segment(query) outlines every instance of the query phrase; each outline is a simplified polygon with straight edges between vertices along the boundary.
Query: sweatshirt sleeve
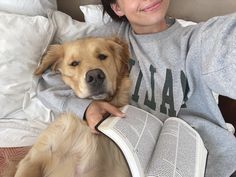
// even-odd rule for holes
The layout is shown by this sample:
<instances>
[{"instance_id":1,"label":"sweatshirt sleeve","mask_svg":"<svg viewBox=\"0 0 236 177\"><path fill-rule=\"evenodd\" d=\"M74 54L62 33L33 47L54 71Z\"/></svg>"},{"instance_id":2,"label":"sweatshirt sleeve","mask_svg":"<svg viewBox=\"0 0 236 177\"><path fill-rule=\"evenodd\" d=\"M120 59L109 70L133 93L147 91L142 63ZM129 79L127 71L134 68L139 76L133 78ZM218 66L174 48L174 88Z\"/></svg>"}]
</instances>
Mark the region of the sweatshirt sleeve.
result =
<instances>
[{"instance_id":1,"label":"sweatshirt sleeve","mask_svg":"<svg viewBox=\"0 0 236 177\"><path fill-rule=\"evenodd\" d=\"M82 119L84 115L84 113L86 109L91 102L91 100L87 99L81 99L76 96L71 88L64 84L64 82L62 81L59 73L52 72L50 71L46 71L42 76L42 77L39 81L38 85L37 94L38 98L42 101L42 103L54 112L57 113L67 112L71 112L75 114L81 118Z\"/></svg>"},{"instance_id":2,"label":"sweatshirt sleeve","mask_svg":"<svg viewBox=\"0 0 236 177\"><path fill-rule=\"evenodd\" d=\"M201 47L200 53L202 60L201 65L203 78L205 82L210 89L216 93L230 97L236 100L236 13L234 13L229 15L213 18L206 22L202 27L200 31L201 37L200 45Z\"/></svg>"}]
</instances>

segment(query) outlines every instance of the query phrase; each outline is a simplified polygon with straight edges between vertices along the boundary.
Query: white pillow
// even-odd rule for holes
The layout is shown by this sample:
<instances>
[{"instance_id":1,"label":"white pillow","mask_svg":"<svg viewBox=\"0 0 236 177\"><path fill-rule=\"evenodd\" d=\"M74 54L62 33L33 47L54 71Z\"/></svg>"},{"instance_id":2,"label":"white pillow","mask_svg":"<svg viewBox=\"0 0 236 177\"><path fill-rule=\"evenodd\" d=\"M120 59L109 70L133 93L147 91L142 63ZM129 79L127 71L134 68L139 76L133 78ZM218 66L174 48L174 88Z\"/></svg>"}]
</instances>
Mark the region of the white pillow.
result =
<instances>
[{"instance_id":1,"label":"white pillow","mask_svg":"<svg viewBox=\"0 0 236 177\"><path fill-rule=\"evenodd\" d=\"M63 43L67 41L69 41L86 36L86 35L92 31L97 28L97 25L91 24L84 22L79 21L72 19L72 17L67 14L60 11L54 11L52 15L53 20L56 24L57 26L57 30L54 38L55 42L59 43Z\"/></svg>"},{"instance_id":2,"label":"white pillow","mask_svg":"<svg viewBox=\"0 0 236 177\"><path fill-rule=\"evenodd\" d=\"M112 20L108 14L105 14L103 17L103 9L102 5L98 4L100 5L86 5L80 6L80 8L84 15L85 22L86 22L94 24L99 25L105 24Z\"/></svg>"},{"instance_id":3,"label":"white pillow","mask_svg":"<svg viewBox=\"0 0 236 177\"><path fill-rule=\"evenodd\" d=\"M4 12L14 13L18 14L35 16L36 15L41 15L46 16L47 14L47 10L50 9L56 10L57 8L57 1L55 0L0 0L0 11L6 11Z\"/></svg>"},{"instance_id":4,"label":"white pillow","mask_svg":"<svg viewBox=\"0 0 236 177\"><path fill-rule=\"evenodd\" d=\"M84 15L85 22L94 24L99 25L105 24L113 19L107 14L103 17L103 9L102 5L98 4L100 5L86 5L80 6L80 8ZM193 25L196 24L195 22L183 20L181 19L177 19L178 22L183 26Z\"/></svg>"},{"instance_id":5,"label":"white pillow","mask_svg":"<svg viewBox=\"0 0 236 177\"><path fill-rule=\"evenodd\" d=\"M32 74L44 52L54 36L55 28L52 22L48 18L41 16L28 16L4 13L5 12L0 12L0 32L1 36L0 41L0 107L0 147L6 146L10 146L15 143L19 145L23 142L24 146L27 138L32 139L33 135L32 128L28 121L29 118L23 110L23 105L25 93L31 88L33 75ZM18 129L18 134L10 134Z\"/></svg>"},{"instance_id":6,"label":"white pillow","mask_svg":"<svg viewBox=\"0 0 236 177\"><path fill-rule=\"evenodd\" d=\"M198 24L196 22L183 20L181 19L176 19L181 25L185 27L186 26Z\"/></svg>"}]
</instances>

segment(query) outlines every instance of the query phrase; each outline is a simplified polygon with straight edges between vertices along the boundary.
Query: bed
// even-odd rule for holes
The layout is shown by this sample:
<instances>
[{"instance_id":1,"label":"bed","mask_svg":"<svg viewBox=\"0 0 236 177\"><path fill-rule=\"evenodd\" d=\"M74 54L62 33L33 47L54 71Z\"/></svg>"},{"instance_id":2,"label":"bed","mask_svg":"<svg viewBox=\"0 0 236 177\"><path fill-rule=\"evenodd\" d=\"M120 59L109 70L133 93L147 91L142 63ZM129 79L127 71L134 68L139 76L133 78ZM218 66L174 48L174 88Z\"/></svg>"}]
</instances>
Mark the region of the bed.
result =
<instances>
[{"instance_id":1,"label":"bed","mask_svg":"<svg viewBox=\"0 0 236 177\"><path fill-rule=\"evenodd\" d=\"M0 32L2 36L0 40L0 45L5 47L0 47L0 105L1 109L0 118L0 175L5 163L6 158L19 158L27 152L29 147L34 141L39 132L47 126L47 123L52 121L54 117L51 111L36 98L34 91L37 86L37 78L32 74L40 59L50 43L52 43L55 37L62 41L69 40L73 33L73 29L76 28L75 21L85 21L85 23L93 23L97 25L104 22L102 18L102 11L98 0L29 0L33 2L26 0L19 1L15 0L10 1L0 0ZM222 15L236 11L236 0L226 0L222 1L218 0L172 0L168 14L182 21L183 25L187 25L204 21L216 15ZM236 126L236 101L225 97L216 95L216 101L219 101L219 105L226 122L229 122ZM56 29L55 22L52 18L52 12L58 10L58 18L60 22L60 30Z\"/></svg>"}]
</instances>

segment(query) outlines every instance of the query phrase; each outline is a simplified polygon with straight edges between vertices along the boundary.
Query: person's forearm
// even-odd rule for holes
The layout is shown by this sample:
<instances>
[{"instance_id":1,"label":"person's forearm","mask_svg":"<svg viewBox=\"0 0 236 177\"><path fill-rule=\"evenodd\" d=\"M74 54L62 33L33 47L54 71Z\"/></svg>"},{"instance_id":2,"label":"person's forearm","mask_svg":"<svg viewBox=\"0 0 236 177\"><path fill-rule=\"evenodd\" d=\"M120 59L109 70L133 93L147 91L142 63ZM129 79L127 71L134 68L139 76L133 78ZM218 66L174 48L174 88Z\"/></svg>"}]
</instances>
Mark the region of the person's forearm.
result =
<instances>
[{"instance_id":1,"label":"person's forearm","mask_svg":"<svg viewBox=\"0 0 236 177\"><path fill-rule=\"evenodd\" d=\"M84 115L84 113L91 101L92 100L86 99L81 99L76 96L71 88L64 84L64 83L61 79L61 78L60 74L57 74L53 72L45 72L42 76L42 77L39 81L39 83L37 91L37 95L44 105L56 113L70 112L75 114L81 118L82 119Z\"/></svg>"}]
</instances>

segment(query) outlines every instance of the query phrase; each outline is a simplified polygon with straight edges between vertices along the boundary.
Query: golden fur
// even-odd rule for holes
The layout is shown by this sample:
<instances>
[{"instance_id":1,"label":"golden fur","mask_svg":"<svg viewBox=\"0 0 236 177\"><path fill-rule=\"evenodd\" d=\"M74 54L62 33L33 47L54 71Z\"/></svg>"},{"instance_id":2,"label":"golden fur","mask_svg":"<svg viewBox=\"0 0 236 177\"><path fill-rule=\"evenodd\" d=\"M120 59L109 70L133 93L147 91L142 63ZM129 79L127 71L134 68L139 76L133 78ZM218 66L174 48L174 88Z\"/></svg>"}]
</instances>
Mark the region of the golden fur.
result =
<instances>
[{"instance_id":1,"label":"golden fur","mask_svg":"<svg viewBox=\"0 0 236 177\"><path fill-rule=\"evenodd\" d=\"M122 154L116 145L109 139L102 135L92 134L89 128L84 121L72 114L68 113L64 113L48 126L48 128L42 132L29 152L19 164L14 177L107 177L127 177L131 176L125 160ZM71 87L80 98L89 98L106 100L116 106L122 106L128 103L130 83L128 76L128 62L129 56L127 44L116 38L99 38L91 37L77 40L60 45L54 45L50 46L47 52L44 56L41 65L36 69L35 74L41 74L49 67L60 72L64 82Z\"/></svg>"}]
</instances>

